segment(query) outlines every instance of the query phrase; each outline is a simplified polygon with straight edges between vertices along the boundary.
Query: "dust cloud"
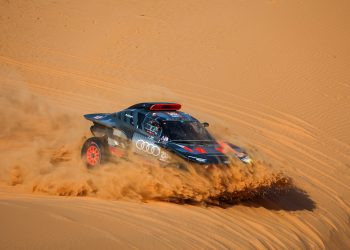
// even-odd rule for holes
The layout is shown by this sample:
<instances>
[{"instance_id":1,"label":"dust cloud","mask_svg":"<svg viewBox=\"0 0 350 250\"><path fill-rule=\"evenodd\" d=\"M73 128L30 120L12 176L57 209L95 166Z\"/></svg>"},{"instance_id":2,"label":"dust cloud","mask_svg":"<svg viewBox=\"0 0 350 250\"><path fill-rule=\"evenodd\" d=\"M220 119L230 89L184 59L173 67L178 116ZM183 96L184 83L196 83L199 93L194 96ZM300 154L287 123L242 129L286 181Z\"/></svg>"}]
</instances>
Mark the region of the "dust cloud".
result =
<instances>
[{"instance_id":1,"label":"dust cloud","mask_svg":"<svg viewBox=\"0 0 350 250\"><path fill-rule=\"evenodd\" d=\"M88 196L106 199L129 199L145 201L152 200L158 200L175 202L219 204L223 202L228 202L244 200L271 192L288 189L293 186L292 180L263 162L256 162L253 167L245 165L238 161L234 161L230 166L206 169L202 167L190 166L187 171L182 171L175 168L161 166L156 162L147 162L135 156L94 169L87 169L80 160L80 149L83 142L88 136L88 123L84 121L81 115L70 113L53 106L38 97L33 96L29 91L16 91L10 90L1 92L0 101L0 112L2 116L2 128L0 132L0 156L2 160L0 170L0 183L13 186L20 185L31 192L65 196Z\"/></svg>"}]
</instances>

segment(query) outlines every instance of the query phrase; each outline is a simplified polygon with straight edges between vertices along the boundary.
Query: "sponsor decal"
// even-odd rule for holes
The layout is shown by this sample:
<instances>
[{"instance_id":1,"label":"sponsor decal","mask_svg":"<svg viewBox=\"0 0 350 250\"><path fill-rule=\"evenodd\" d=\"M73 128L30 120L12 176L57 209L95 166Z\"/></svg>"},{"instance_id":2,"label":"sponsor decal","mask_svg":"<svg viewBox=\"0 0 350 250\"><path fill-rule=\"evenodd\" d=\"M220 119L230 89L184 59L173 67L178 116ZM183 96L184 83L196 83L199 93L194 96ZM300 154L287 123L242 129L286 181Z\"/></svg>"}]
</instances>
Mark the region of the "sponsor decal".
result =
<instances>
[{"instance_id":1,"label":"sponsor decal","mask_svg":"<svg viewBox=\"0 0 350 250\"><path fill-rule=\"evenodd\" d=\"M99 116L95 116L94 119L98 119L96 120L101 119L104 117L104 116L98 115Z\"/></svg>"},{"instance_id":2,"label":"sponsor decal","mask_svg":"<svg viewBox=\"0 0 350 250\"><path fill-rule=\"evenodd\" d=\"M172 117L177 118L177 117L181 117L182 116L178 113L174 112L168 112L166 113Z\"/></svg>"},{"instance_id":3,"label":"sponsor decal","mask_svg":"<svg viewBox=\"0 0 350 250\"><path fill-rule=\"evenodd\" d=\"M162 151L160 157L159 161L160 160L166 162L167 161L171 158L170 157L166 152Z\"/></svg>"},{"instance_id":4,"label":"sponsor decal","mask_svg":"<svg viewBox=\"0 0 350 250\"><path fill-rule=\"evenodd\" d=\"M166 136L162 136L160 139L161 142L168 142L169 140L170 139Z\"/></svg>"},{"instance_id":5,"label":"sponsor decal","mask_svg":"<svg viewBox=\"0 0 350 250\"><path fill-rule=\"evenodd\" d=\"M203 163L207 162L207 159L200 158L198 157L188 156L188 157L197 161Z\"/></svg>"},{"instance_id":6,"label":"sponsor decal","mask_svg":"<svg viewBox=\"0 0 350 250\"><path fill-rule=\"evenodd\" d=\"M160 147L152 143L145 141L141 139L136 141L136 148L141 151L145 152L151 155L158 157L161 153Z\"/></svg>"}]
</instances>

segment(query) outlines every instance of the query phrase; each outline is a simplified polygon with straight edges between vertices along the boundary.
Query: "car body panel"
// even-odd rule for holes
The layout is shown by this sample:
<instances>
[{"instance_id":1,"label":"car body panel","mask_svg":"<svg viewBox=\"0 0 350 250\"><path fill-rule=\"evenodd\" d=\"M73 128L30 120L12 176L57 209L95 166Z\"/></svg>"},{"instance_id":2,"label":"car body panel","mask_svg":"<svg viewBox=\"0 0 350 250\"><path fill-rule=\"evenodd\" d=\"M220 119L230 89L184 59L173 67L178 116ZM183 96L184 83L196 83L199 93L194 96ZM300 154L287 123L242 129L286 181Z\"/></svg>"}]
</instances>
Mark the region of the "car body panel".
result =
<instances>
[{"instance_id":1,"label":"car body panel","mask_svg":"<svg viewBox=\"0 0 350 250\"><path fill-rule=\"evenodd\" d=\"M173 103L154 102L140 103L118 112L112 113L103 113L87 114L83 116L94 124L90 129L93 133L99 130L103 130L102 136L107 136L110 147L118 147L124 143L119 142L125 140L134 153L151 156L163 161L169 160L173 156L177 156L189 162L194 162L200 164L228 164L230 156L234 156L246 163L250 162L249 156L241 148L230 143L222 143L217 141L205 128L197 119L186 113L178 110L171 110L172 107L177 107ZM186 140L191 137L202 136L206 140ZM182 128L191 130L178 131L173 136L171 128L175 130ZM171 137L176 139L176 135L181 137L181 140L172 140ZM164 108L162 107L170 108L170 110L158 110ZM151 110L155 106L157 110Z\"/></svg>"}]
</instances>

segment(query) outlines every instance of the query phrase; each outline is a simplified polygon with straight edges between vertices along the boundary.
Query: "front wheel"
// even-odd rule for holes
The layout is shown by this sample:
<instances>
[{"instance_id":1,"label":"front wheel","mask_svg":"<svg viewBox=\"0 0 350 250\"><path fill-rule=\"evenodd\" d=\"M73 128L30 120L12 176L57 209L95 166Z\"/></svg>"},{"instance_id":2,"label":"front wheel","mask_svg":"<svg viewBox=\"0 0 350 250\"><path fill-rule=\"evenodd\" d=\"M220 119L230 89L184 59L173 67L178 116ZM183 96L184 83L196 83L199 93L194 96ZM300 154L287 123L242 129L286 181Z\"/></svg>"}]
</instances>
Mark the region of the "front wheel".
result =
<instances>
[{"instance_id":1,"label":"front wheel","mask_svg":"<svg viewBox=\"0 0 350 250\"><path fill-rule=\"evenodd\" d=\"M81 152L81 156L83 161L88 168L92 168L97 167L106 162L108 161L109 155L106 141L102 138L97 137L93 137L88 139L84 142Z\"/></svg>"}]
</instances>

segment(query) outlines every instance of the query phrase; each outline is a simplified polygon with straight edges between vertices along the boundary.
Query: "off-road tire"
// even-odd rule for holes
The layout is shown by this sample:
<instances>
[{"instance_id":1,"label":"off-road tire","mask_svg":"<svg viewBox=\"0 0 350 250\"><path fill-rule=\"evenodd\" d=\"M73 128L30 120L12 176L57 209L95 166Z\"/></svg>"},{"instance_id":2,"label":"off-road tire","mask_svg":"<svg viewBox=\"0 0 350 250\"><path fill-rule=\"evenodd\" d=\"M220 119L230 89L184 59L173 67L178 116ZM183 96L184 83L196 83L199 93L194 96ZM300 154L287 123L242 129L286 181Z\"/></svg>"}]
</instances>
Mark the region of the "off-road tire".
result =
<instances>
[{"instance_id":1,"label":"off-road tire","mask_svg":"<svg viewBox=\"0 0 350 250\"><path fill-rule=\"evenodd\" d=\"M87 168L94 168L98 167L107 162L108 162L110 154L109 151L107 142L105 138L97 137L91 137L85 141L82 147L81 154L82 159Z\"/></svg>"}]
</instances>

